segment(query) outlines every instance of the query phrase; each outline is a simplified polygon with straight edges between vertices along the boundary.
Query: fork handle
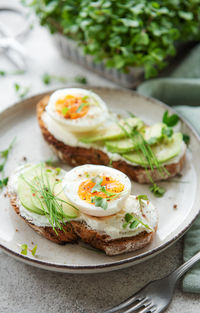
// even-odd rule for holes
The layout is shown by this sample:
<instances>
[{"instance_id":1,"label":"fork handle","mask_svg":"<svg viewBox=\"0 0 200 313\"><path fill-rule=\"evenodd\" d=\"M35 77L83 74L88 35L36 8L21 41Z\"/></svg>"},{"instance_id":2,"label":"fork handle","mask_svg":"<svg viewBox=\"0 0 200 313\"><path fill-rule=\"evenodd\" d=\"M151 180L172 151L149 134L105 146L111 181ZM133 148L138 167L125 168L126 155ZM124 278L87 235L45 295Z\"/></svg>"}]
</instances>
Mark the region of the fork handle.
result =
<instances>
[{"instance_id":1,"label":"fork handle","mask_svg":"<svg viewBox=\"0 0 200 313\"><path fill-rule=\"evenodd\" d=\"M170 274L168 277L174 281L174 283L180 278L184 275L184 273L188 271L196 262L200 261L200 252L197 253L191 258Z\"/></svg>"}]
</instances>

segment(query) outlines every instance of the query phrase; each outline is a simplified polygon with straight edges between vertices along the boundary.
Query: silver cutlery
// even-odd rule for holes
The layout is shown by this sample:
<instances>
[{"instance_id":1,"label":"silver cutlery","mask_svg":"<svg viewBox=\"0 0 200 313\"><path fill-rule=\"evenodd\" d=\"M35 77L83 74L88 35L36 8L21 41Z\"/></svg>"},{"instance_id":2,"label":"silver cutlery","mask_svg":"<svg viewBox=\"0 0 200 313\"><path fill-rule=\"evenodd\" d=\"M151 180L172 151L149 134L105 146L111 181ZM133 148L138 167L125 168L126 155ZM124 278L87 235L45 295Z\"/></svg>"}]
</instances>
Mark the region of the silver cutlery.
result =
<instances>
[{"instance_id":1,"label":"silver cutlery","mask_svg":"<svg viewBox=\"0 0 200 313\"><path fill-rule=\"evenodd\" d=\"M200 252L199 252L193 256L193 257L183 264L169 275L161 279L153 281L149 283L141 289L135 294L119 304L119 305L113 307L101 313L115 313L113 312L130 313L136 312L143 313L149 313L147 312L155 313L159 313L163 312L167 308L171 301L173 296L174 290L176 286L177 282L196 262L200 261Z\"/></svg>"}]
</instances>

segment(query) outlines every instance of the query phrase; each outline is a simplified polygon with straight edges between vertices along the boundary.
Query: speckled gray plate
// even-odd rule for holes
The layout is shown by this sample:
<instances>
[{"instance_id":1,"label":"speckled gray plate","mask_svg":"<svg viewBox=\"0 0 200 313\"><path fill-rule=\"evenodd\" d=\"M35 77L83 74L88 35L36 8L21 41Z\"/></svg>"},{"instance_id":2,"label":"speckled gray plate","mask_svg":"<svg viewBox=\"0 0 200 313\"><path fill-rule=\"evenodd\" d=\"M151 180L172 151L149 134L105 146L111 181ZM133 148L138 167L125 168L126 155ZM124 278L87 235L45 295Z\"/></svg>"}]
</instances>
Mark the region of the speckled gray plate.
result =
<instances>
[{"instance_id":1,"label":"speckled gray plate","mask_svg":"<svg viewBox=\"0 0 200 313\"><path fill-rule=\"evenodd\" d=\"M200 174L200 164L199 160L200 150L200 142L198 137L194 130L186 123L182 120L181 125L183 132L189 134L191 137L190 147L187 152L186 164L182 173L183 177L175 179L170 182L163 182L162 185L168 190L163 198L156 198L150 193L147 186L133 183L132 193L137 194L147 194L157 208L159 213L159 221L158 230L152 243L145 248L135 252L113 257L108 257L104 253L91 250L86 246L75 244L68 244L64 246L60 246L51 242L40 236L30 228L15 214L3 192L0 197L1 204L0 217L0 247L7 253L21 261L44 269L63 272L76 273L92 273L109 271L127 267L145 260L159 253L170 245L176 240L181 237L190 226L199 213L200 203L200 185L200 181L197 179ZM37 124L35 110L35 106L38 100L46 94L41 94L20 102L14 105L0 114L0 150L6 148L13 138L17 135L17 140L8 162L6 170L8 174L18 165L24 162L22 158L26 157L29 162L36 162L49 159L53 154L43 139ZM163 113L166 109L174 111L162 103L153 99L146 98L128 90L118 89L113 89L89 86L88 88L100 95L107 103L110 108L120 113L131 111L143 119L150 124L161 121ZM38 245L37 256L33 257L30 252L26 257L20 254L20 245L26 243L31 248L36 244ZM173 209L176 203L177 208Z\"/></svg>"}]
</instances>

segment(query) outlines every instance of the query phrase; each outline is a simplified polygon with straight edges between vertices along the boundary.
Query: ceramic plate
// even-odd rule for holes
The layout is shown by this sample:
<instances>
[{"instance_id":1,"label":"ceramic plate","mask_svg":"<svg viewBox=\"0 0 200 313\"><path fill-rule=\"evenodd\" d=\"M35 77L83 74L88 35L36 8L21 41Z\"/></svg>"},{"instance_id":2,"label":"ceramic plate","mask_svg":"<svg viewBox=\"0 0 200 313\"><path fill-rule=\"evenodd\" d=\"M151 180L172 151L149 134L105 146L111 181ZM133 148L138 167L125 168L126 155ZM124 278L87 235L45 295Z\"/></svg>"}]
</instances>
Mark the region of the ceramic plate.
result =
<instances>
[{"instance_id":1,"label":"ceramic plate","mask_svg":"<svg viewBox=\"0 0 200 313\"><path fill-rule=\"evenodd\" d=\"M200 186L200 182L197 178L200 174L200 164L199 160L200 150L199 138L195 132L183 119L181 123L181 128L183 132L189 134L191 138L190 146L187 152L186 163L181 178L172 179L171 182L164 182L160 184L167 189L165 196L161 198L155 198L149 191L147 185L141 185L133 182L132 189L132 193L137 194L147 194L157 208L159 213L159 219L158 230L152 243L143 249L138 251L118 256L110 257L101 252L95 251L84 245L74 244L69 244L62 246L53 243L42 237L35 232L19 218L9 204L8 198L4 196L5 191L1 193L0 228L0 245L3 250L14 257L29 264L42 268L55 271L74 273L89 273L110 271L126 267L143 261L159 253L170 245L176 240L181 237L190 226L198 214L200 206ZM53 154L43 139L37 124L35 110L36 102L46 94L39 95L17 103L0 114L0 150L5 149L14 137L17 136L16 144L11 154L6 168L8 175L17 166L24 163L24 157L29 162L36 162L49 159ZM119 113L123 114L130 111L142 118L145 122L151 124L162 120L162 115L166 109L173 113L173 110L162 103L153 99L143 97L134 92L126 90L95 87L90 86L89 88L101 96L111 109ZM37 256L33 257L30 252L27 256L21 255L20 245L26 243L31 248L36 244L38 245Z\"/></svg>"}]
</instances>

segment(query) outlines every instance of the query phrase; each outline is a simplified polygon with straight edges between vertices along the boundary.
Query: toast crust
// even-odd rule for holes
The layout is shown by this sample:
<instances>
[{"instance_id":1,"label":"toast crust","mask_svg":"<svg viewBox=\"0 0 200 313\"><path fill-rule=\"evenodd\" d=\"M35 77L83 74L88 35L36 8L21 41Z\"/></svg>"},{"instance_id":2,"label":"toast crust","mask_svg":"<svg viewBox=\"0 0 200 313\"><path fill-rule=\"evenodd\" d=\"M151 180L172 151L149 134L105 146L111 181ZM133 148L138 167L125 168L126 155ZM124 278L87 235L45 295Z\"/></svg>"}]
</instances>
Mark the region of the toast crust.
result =
<instances>
[{"instance_id":1,"label":"toast crust","mask_svg":"<svg viewBox=\"0 0 200 313\"><path fill-rule=\"evenodd\" d=\"M48 130L45 125L42 119L42 115L49 100L49 96L44 96L37 105L37 116L39 125L43 135L44 139L49 145L56 154L63 162L68 164L72 166L77 166L86 164L90 164L103 165L108 166L111 160L108 155L104 152L100 150L92 148L78 147L73 147L65 144L61 141L57 140ZM180 159L178 163L174 163L165 165L166 173L163 174L162 177L157 169L147 171L143 167L131 165L123 160L112 161L112 167L117 169L123 172L133 180L139 183L151 183L150 175L154 182L168 179L180 173L183 168L185 160L185 153Z\"/></svg>"},{"instance_id":2,"label":"toast crust","mask_svg":"<svg viewBox=\"0 0 200 313\"><path fill-rule=\"evenodd\" d=\"M17 202L17 198L16 194L11 193L7 192L11 204L16 213L33 229L38 233L47 239L55 243L62 245L68 243L74 243L80 240L92 246L93 247L104 251L106 254L111 256L138 250L146 246L152 241L154 236L154 232L149 233L145 232L145 231L135 236L116 239L112 239L107 235L96 231L88 227L84 222L74 221L68 222L63 226L63 230L56 228L57 234L55 232L52 227L45 227L37 226L32 223L22 216L20 215L20 211ZM156 226L155 232L157 228Z\"/></svg>"}]
</instances>

